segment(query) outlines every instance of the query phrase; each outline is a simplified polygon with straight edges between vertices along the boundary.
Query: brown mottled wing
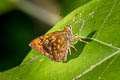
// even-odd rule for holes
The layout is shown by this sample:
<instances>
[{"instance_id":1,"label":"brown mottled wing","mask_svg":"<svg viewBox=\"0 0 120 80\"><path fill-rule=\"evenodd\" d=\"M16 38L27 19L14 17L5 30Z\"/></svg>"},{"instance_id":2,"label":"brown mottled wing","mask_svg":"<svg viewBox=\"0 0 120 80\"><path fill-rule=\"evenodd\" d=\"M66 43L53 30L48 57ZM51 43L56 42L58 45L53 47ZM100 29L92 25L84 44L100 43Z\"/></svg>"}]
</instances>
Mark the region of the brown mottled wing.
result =
<instances>
[{"instance_id":1,"label":"brown mottled wing","mask_svg":"<svg viewBox=\"0 0 120 80\"><path fill-rule=\"evenodd\" d=\"M36 50L47 55L48 56L53 60L57 61L61 61L63 58L65 62L67 58L68 43L69 42L67 38L67 33L62 31L57 31L59 32L55 32L44 35L37 38L30 43L30 46Z\"/></svg>"},{"instance_id":2,"label":"brown mottled wing","mask_svg":"<svg viewBox=\"0 0 120 80\"><path fill-rule=\"evenodd\" d=\"M49 57L54 60L57 61L61 61L63 58L65 62L67 58L68 45L69 47L68 42L69 42L67 38L67 33L65 32L60 32L60 33L55 35L48 38L49 42L46 46L48 47L46 48L52 48L48 50L50 50L49 53L50 53Z\"/></svg>"}]
</instances>

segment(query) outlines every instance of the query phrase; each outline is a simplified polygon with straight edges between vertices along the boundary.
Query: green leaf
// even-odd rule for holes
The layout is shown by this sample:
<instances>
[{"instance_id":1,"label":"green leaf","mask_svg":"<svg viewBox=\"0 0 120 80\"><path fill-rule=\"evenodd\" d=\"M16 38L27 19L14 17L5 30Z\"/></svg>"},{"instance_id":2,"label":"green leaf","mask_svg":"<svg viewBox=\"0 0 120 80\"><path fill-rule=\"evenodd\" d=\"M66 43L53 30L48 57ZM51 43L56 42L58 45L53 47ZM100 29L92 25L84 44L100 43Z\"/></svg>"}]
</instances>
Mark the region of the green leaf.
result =
<instances>
[{"instance_id":1,"label":"green leaf","mask_svg":"<svg viewBox=\"0 0 120 80\"><path fill-rule=\"evenodd\" d=\"M120 70L119 65L120 67L120 60L119 62L120 58L120 54L119 56L120 52L117 52L117 55L113 56L115 57L112 57L104 62L103 63L92 70L85 75L78 79L81 80L92 80L90 79L94 80L92 79L97 80L120 80L119 73L120 75Z\"/></svg>"},{"instance_id":2,"label":"green leaf","mask_svg":"<svg viewBox=\"0 0 120 80\"><path fill-rule=\"evenodd\" d=\"M61 11L61 15L64 16L65 16L75 9L89 2L90 1L92 0L61 0L60 3L61 1L60 7Z\"/></svg>"},{"instance_id":3,"label":"green leaf","mask_svg":"<svg viewBox=\"0 0 120 80\"><path fill-rule=\"evenodd\" d=\"M111 80L115 79L118 80L120 79L119 75L120 71L119 66L120 66L119 62L120 44L120 27L119 29L120 23L120 1L118 0L94 0L90 1L86 4L78 8L68 15L48 32L48 33L56 31L60 29L61 31L67 24L71 24L73 29L73 33L75 34L79 34L79 36L83 37L87 37L88 44L85 44L80 42L74 43L76 48L78 49L78 53L72 49L72 54L68 56L68 60L65 62L56 62L51 60L46 56L42 54L41 54L35 50L31 50L27 57L24 60L21 65L18 66L14 68L1 73L0 75L0 79L3 80L69 80L73 79L86 80L94 80L98 79Z\"/></svg>"},{"instance_id":4,"label":"green leaf","mask_svg":"<svg viewBox=\"0 0 120 80\"><path fill-rule=\"evenodd\" d=\"M9 0L0 0L0 14L3 14L4 13L12 10L15 9L15 4L11 3L13 2Z\"/></svg>"}]
</instances>

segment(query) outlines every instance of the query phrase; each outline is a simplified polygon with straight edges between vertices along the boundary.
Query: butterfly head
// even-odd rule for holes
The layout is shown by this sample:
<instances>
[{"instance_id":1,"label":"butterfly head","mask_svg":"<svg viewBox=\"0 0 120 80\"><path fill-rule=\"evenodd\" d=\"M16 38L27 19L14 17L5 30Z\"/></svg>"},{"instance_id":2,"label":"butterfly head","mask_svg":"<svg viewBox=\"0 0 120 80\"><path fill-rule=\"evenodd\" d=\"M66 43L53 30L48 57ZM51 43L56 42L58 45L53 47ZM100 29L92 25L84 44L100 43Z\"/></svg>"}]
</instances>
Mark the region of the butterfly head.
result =
<instances>
[{"instance_id":1,"label":"butterfly head","mask_svg":"<svg viewBox=\"0 0 120 80\"><path fill-rule=\"evenodd\" d=\"M72 28L70 24L69 24L65 27L64 31L67 32L72 32Z\"/></svg>"},{"instance_id":2,"label":"butterfly head","mask_svg":"<svg viewBox=\"0 0 120 80\"><path fill-rule=\"evenodd\" d=\"M72 26L69 24L65 27L64 32L67 32L67 37L70 42L72 42L74 39L72 31Z\"/></svg>"}]
</instances>

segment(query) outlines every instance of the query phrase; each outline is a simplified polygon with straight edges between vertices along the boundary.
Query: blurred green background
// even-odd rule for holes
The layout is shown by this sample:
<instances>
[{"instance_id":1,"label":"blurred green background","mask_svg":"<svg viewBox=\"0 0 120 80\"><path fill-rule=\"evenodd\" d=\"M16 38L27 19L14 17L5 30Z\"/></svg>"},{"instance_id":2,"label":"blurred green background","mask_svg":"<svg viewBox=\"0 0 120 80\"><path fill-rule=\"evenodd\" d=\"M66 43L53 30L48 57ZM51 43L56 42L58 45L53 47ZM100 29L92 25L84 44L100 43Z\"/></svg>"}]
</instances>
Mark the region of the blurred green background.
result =
<instances>
[{"instance_id":1,"label":"blurred green background","mask_svg":"<svg viewBox=\"0 0 120 80\"><path fill-rule=\"evenodd\" d=\"M12 10L12 11L5 13L0 16L0 26L1 30L0 32L1 36L0 43L1 47L0 52L0 71L2 71L16 66L20 63L30 50L30 47L28 45L32 39L33 39L38 36L42 35L50 28L47 28L48 25L46 24L42 24L40 25L45 27L46 28L43 28L39 29L39 27L35 27L36 23L35 25L34 19L31 18L31 17L24 13L18 10Z\"/></svg>"}]
</instances>

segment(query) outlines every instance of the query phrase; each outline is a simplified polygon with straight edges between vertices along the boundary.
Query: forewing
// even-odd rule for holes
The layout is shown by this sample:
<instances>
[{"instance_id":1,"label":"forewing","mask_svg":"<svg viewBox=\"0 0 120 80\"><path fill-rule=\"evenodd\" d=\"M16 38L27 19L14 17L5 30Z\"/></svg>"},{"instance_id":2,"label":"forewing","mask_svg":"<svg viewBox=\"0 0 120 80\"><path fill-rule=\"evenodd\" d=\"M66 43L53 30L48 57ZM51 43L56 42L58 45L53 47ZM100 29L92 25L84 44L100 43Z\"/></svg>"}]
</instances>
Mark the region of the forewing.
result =
<instances>
[{"instance_id":1,"label":"forewing","mask_svg":"<svg viewBox=\"0 0 120 80\"><path fill-rule=\"evenodd\" d=\"M69 42L67 38L67 33L62 31L57 31L59 32L55 32L41 36L33 40L30 44L31 47L40 52L45 54L51 58L51 59L57 61L61 61L64 57L64 61L66 61L67 57L68 42Z\"/></svg>"},{"instance_id":2,"label":"forewing","mask_svg":"<svg viewBox=\"0 0 120 80\"><path fill-rule=\"evenodd\" d=\"M48 39L47 41L48 37L54 36L52 35L59 34L61 32L59 31L56 32L51 33L47 34L46 34L35 39L29 44L29 46L38 51L44 54L49 55L48 51L46 49L45 50L43 46L46 44L48 44Z\"/></svg>"}]
</instances>

